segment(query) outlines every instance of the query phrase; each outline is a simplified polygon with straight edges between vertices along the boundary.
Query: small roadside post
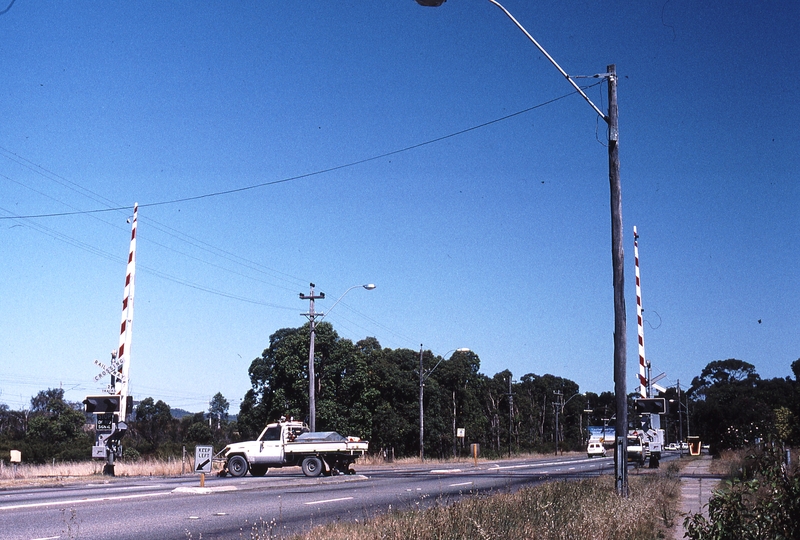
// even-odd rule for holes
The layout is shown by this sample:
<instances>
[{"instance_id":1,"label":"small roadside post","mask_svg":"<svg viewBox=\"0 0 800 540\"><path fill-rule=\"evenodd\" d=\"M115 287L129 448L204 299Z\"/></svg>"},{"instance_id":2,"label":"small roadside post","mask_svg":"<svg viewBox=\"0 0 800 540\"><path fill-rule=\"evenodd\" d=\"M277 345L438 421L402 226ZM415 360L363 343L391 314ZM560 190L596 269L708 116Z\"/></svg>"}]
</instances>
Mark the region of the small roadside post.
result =
<instances>
[{"instance_id":1,"label":"small roadside post","mask_svg":"<svg viewBox=\"0 0 800 540\"><path fill-rule=\"evenodd\" d=\"M198 446L195 447L195 461L194 472L200 472L200 487L204 487L205 481L205 473L211 473L212 467L212 462L213 446Z\"/></svg>"},{"instance_id":2,"label":"small roadside post","mask_svg":"<svg viewBox=\"0 0 800 540\"><path fill-rule=\"evenodd\" d=\"M16 478L17 471L18 465L22 462L22 457L21 451L17 450L10 450L10 462L12 465L12 478Z\"/></svg>"}]
</instances>

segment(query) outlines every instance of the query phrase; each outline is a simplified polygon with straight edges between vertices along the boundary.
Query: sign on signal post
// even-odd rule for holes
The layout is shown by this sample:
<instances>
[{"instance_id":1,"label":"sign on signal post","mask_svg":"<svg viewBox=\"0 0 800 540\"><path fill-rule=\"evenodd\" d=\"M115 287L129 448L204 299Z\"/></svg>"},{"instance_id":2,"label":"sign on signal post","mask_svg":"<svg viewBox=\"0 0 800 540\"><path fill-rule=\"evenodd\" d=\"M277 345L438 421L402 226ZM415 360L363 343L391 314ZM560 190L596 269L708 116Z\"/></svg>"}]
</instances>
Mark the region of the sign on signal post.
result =
<instances>
[{"instance_id":1,"label":"sign on signal post","mask_svg":"<svg viewBox=\"0 0 800 540\"><path fill-rule=\"evenodd\" d=\"M113 430L114 417L113 413L107 413L105 414L96 414L96 430L98 433L105 432L112 432Z\"/></svg>"}]
</instances>

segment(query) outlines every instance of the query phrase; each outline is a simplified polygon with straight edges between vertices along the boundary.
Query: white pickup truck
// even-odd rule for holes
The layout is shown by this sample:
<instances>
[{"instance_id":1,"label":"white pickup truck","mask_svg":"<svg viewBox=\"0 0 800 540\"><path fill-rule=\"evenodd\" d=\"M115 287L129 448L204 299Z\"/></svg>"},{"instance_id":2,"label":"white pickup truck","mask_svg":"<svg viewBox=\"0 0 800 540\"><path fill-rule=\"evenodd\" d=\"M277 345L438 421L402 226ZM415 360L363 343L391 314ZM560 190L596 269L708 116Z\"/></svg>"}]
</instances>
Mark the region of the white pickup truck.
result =
<instances>
[{"instance_id":1,"label":"white pickup truck","mask_svg":"<svg viewBox=\"0 0 800 540\"><path fill-rule=\"evenodd\" d=\"M249 471L252 476L264 476L270 468L278 468L299 465L306 476L315 477L321 474L355 474L351 466L357 458L364 455L368 449L368 442L355 437L346 437L334 432L310 432L306 424L298 421L287 421L283 420L279 422L268 424L256 440L230 444L218 454L225 462L220 475L224 476L229 473L236 477L242 477Z\"/></svg>"}]
</instances>

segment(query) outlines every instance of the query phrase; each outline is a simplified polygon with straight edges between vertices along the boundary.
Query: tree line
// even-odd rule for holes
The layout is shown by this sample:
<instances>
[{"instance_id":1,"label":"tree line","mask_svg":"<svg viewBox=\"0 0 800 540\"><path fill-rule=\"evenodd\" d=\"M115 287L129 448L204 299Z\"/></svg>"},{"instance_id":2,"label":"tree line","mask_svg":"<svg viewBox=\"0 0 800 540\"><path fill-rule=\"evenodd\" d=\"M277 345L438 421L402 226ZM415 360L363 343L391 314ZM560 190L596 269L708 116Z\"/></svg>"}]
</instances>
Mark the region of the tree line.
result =
<instances>
[{"instance_id":1,"label":"tree line","mask_svg":"<svg viewBox=\"0 0 800 540\"><path fill-rule=\"evenodd\" d=\"M613 392L581 393L577 383L555 375L527 373L515 380L507 369L490 377L481 373L478 354L461 349L444 358L425 350L383 348L373 336L356 342L339 337L330 322L316 324L315 352L317 429L357 436L370 441L370 451L399 457L419 455L419 428L420 361L424 386L424 456L442 458L468 454L470 444L479 443L482 455L491 456L523 452L548 452L585 449L587 425L614 425L615 403ZM269 337L269 346L249 366L251 388L243 397L237 419L229 420L229 403L219 392L211 399L208 410L177 419L166 402L147 397L135 405L124 442L127 457L180 455L183 447L210 443L217 449L232 441L254 439L266 424L285 416L307 421L309 405L308 372L309 324L300 327L279 329ZM791 445L800 442L800 387L798 383L800 360L791 364L794 378L761 380L752 364L732 358L710 362L680 395L675 387L662 394L669 406L662 422L670 442L696 434L716 450L742 447L770 437ZM50 389L39 392L31 401L30 409L15 412L0 403L0 449L6 456L11 448L22 450L25 462L89 459L94 438L81 404L65 402L62 389ZM633 393L628 399L631 424L636 425Z\"/></svg>"}]
</instances>

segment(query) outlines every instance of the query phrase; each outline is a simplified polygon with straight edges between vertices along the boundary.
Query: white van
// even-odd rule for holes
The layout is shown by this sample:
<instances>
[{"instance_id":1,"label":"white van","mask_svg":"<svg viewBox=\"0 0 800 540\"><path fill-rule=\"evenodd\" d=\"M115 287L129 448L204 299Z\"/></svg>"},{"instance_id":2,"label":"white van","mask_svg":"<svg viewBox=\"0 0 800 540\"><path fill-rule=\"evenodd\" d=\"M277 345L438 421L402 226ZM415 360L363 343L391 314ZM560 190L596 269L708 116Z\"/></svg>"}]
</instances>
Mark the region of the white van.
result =
<instances>
[{"instance_id":1,"label":"white van","mask_svg":"<svg viewBox=\"0 0 800 540\"><path fill-rule=\"evenodd\" d=\"M597 441L589 442L587 449L587 454L589 458L596 457L594 456L606 457L606 450L602 443Z\"/></svg>"}]
</instances>

